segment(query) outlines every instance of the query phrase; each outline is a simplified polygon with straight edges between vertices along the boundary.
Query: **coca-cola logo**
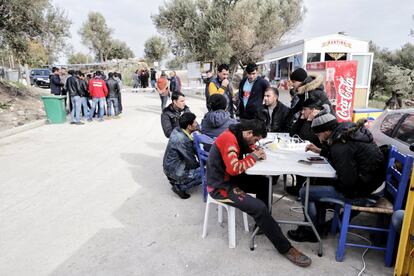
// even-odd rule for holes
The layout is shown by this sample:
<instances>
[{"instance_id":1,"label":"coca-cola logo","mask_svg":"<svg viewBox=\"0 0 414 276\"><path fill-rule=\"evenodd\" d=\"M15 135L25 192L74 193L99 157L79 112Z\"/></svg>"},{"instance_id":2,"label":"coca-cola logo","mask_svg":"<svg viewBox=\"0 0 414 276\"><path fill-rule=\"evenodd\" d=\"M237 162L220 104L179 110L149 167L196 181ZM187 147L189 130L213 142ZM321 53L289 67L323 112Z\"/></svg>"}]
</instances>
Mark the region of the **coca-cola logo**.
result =
<instances>
[{"instance_id":1,"label":"coca-cola logo","mask_svg":"<svg viewBox=\"0 0 414 276\"><path fill-rule=\"evenodd\" d=\"M337 108L337 116L341 119L345 121L347 121L351 120L351 115L352 101L353 95L354 79L350 77L347 77L346 79L341 76L340 78L340 82L338 87L338 91L339 97Z\"/></svg>"}]
</instances>

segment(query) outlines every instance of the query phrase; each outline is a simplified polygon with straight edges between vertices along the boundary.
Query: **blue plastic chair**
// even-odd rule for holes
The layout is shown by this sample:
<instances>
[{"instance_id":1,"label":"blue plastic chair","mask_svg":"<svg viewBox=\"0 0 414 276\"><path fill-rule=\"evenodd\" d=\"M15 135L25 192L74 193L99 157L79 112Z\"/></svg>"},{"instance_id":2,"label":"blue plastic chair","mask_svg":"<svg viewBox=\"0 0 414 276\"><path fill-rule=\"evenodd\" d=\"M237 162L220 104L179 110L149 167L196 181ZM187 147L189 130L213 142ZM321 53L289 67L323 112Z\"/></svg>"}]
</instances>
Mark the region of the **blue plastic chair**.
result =
<instances>
[{"instance_id":1,"label":"blue plastic chair","mask_svg":"<svg viewBox=\"0 0 414 276\"><path fill-rule=\"evenodd\" d=\"M208 136L203 134L193 133L194 141L194 145L200 165L200 169L202 179L203 199L205 203L207 199L207 187L206 182L205 167L209 152L205 150L204 149L206 145L212 145L214 141L211 137Z\"/></svg>"},{"instance_id":2,"label":"blue plastic chair","mask_svg":"<svg viewBox=\"0 0 414 276\"><path fill-rule=\"evenodd\" d=\"M393 145L389 152L389 157L386 172L386 182L385 193L388 193L392 199L392 203L384 197L380 198L372 207L368 207L357 205L348 203L339 200L326 198L321 199L322 202L329 202L337 204L335 210L331 231L335 235L338 226L340 209L343 208L343 216L340 228L340 233L336 255L336 260L341 263L344 258L346 246L372 249L385 251L385 266L389 267L393 264L394 250L396 243L397 232L391 221L387 228L370 227L361 225L350 224L351 211L355 211L371 213L382 215L386 214L390 216L396 211L404 208L403 203L407 190L407 186L410 179L413 163L413 157L408 155L406 156L399 152ZM385 247L372 246L364 244L347 243L347 234L349 229L357 229L387 233L387 242ZM358 202L364 201L359 198ZM366 203L370 199L365 199Z\"/></svg>"}]
</instances>

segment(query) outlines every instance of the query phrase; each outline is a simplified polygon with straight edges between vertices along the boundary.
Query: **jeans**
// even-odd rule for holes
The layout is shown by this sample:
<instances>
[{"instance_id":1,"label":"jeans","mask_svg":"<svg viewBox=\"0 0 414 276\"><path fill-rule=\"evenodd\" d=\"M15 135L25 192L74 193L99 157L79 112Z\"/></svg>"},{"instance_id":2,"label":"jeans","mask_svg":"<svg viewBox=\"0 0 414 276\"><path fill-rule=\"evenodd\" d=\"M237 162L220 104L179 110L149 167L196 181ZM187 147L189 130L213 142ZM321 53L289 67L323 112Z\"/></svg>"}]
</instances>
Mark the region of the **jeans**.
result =
<instances>
[{"instance_id":1,"label":"jeans","mask_svg":"<svg viewBox=\"0 0 414 276\"><path fill-rule=\"evenodd\" d=\"M326 212L326 204L319 202L319 199L326 197L342 200L346 200L345 199L344 195L336 190L333 186L321 185L311 185L309 188L309 192L308 213L313 223L316 228L325 222ZM306 193L305 186L300 189L299 193L303 207L305 204L305 191Z\"/></svg>"},{"instance_id":2,"label":"jeans","mask_svg":"<svg viewBox=\"0 0 414 276\"><path fill-rule=\"evenodd\" d=\"M283 234L278 224L269 212L268 203L268 181L267 177L242 174L230 178L229 188L223 189L216 189L209 193L216 200L234 207L248 214L253 217L257 225L280 253L283 254L287 252L292 246L288 239ZM246 193L252 193L256 194L256 198L253 197Z\"/></svg>"},{"instance_id":3,"label":"jeans","mask_svg":"<svg viewBox=\"0 0 414 276\"><path fill-rule=\"evenodd\" d=\"M88 102L88 98L86 97L81 97L81 105L83 112L83 117L85 118L89 118L89 113Z\"/></svg>"},{"instance_id":4,"label":"jeans","mask_svg":"<svg viewBox=\"0 0 414 276\"><path fill-rule=\"evenodd\" d=\"M89 115L89 119L92 119L93 116L96 108L96 105L99 104L99 119L103 119L104 114L105 102L106 99L103 97L99 98L94 98L92 99L91 108Z\"/></svg>"},{"instance_id":5,"label":"jeans","mask_svg":"<svg viewBox=\"0 0 414 276\"><path fill-rule=\"evenodd\" d=\"M167 172L165 172L166 176L172 179L174 184L179 189L182 191L186 191L193 187L200 185L201 185L202 181L201 175L200 168L195 168L197 169L192 169L187 171L184 176L180 177L180 180L174 179L174 175L170 174Z\"/></svg>"},{"instance_id":6,"label":"jeans","mask_svg":"<svg viewBox=\"0 0 414 276\"><path fill-rule=\"evenodd\" d=\"M115 116L119 115L119 105L118 98L111 97L107 99L107 114L108 116L112 116L113 115L112 110L112 105L113 105Z\"/></svg>"},{"instance_id":7,"label":"jeans","mask_svg":"<svg viewBox=\"0 0 414 276\"><path fill-rule=\"evenodd\" d=\"M155 88L156 82L156 80L151 80L151 87L154 88Z\"/></svg>"},{"instance_id":8,"label":"jeans","mask_svg":"<svg viewBox=\"0 0 414 276\"><path fill-rule=\"evenodd\" d=\"M169 97L170 96L161 96L160 94L161 104L161 111L166 107Z\"/></svg>"},{"instance_id":9,"label":"jeans","mask_svg":"<svg viewBox=\"0 0 414 276\"><path fill-rule=\"evenodd\" d=\"M80 122L81 103L81 97L79 96L72 96L71 99L72 105L71 118L72 122Z\"/></svg>"}]
</instances>

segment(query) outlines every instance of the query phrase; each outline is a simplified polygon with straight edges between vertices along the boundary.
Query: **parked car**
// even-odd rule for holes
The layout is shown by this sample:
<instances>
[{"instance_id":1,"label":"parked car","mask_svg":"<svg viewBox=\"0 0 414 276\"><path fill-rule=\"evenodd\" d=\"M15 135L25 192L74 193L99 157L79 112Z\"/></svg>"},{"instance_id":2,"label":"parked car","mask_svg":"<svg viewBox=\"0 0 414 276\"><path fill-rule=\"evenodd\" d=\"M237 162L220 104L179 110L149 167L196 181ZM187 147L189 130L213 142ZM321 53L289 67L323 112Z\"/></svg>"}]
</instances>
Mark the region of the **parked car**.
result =
<instances>
[{"instance_id":1,"label":"parked car","mask_svg":"<svg viewBox=\"0 0 414 276\"><path fill-rule=\"evenodd\" d=\"M407 154L414 155L414 152L410 151L410 146L414 144L414 108L409 109L391 110L385 110L374 122L370 128L370 130L372 133L375 141L379 146L387 144L395 145L401 153Z\"/></svg>"},{"instance_id":2,"label":"parked car","mask_svg":"<svg viewBox=\"0 0 414 276\"><path fill-rule=\"evenodd\" d=\"M46 68L36 68L31 70L30 77L31 85L33 86L46 87L50 87L50 76L52 73L50 69Z\"/></svg>"}]
</instances>

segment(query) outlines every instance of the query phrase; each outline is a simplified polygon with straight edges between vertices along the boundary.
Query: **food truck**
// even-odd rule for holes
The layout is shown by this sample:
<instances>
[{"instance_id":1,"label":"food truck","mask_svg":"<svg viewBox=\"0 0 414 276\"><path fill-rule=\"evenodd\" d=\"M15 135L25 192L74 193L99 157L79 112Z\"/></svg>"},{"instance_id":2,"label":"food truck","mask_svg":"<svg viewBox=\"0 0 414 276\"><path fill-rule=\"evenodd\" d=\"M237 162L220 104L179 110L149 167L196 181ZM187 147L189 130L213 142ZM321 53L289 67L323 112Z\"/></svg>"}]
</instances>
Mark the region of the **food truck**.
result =
<instances>
[{"instance_id":1,"label":"food truck","mask_svg":"<svg viewBox=\"0 0 414 276\"><path fill-rule=\"evenodd\" d=\"M343 33L335 34L301 40L288 44L277 47L265 52L263 61L257 62L262 68L262 73L267 77L271 83L276 83L283 82L288 79L291 72L300 67L310 70L315 67L308 67L307 64L315 63L328 62L323 65L316 66L317 70L328 72L328 77L331 69L326 70L326 66L333 68L336 61L356 61L356 81L354 85L354 89L353 98L351 103L353 108L366 108L368 105L368 98L370 90L370 79L372 70L373 54L369 52L369 42L351 37ZM350 65L345 68L354 68ZM321 69L324 65L325 69Z\"/></svg>"}]
</instances>

